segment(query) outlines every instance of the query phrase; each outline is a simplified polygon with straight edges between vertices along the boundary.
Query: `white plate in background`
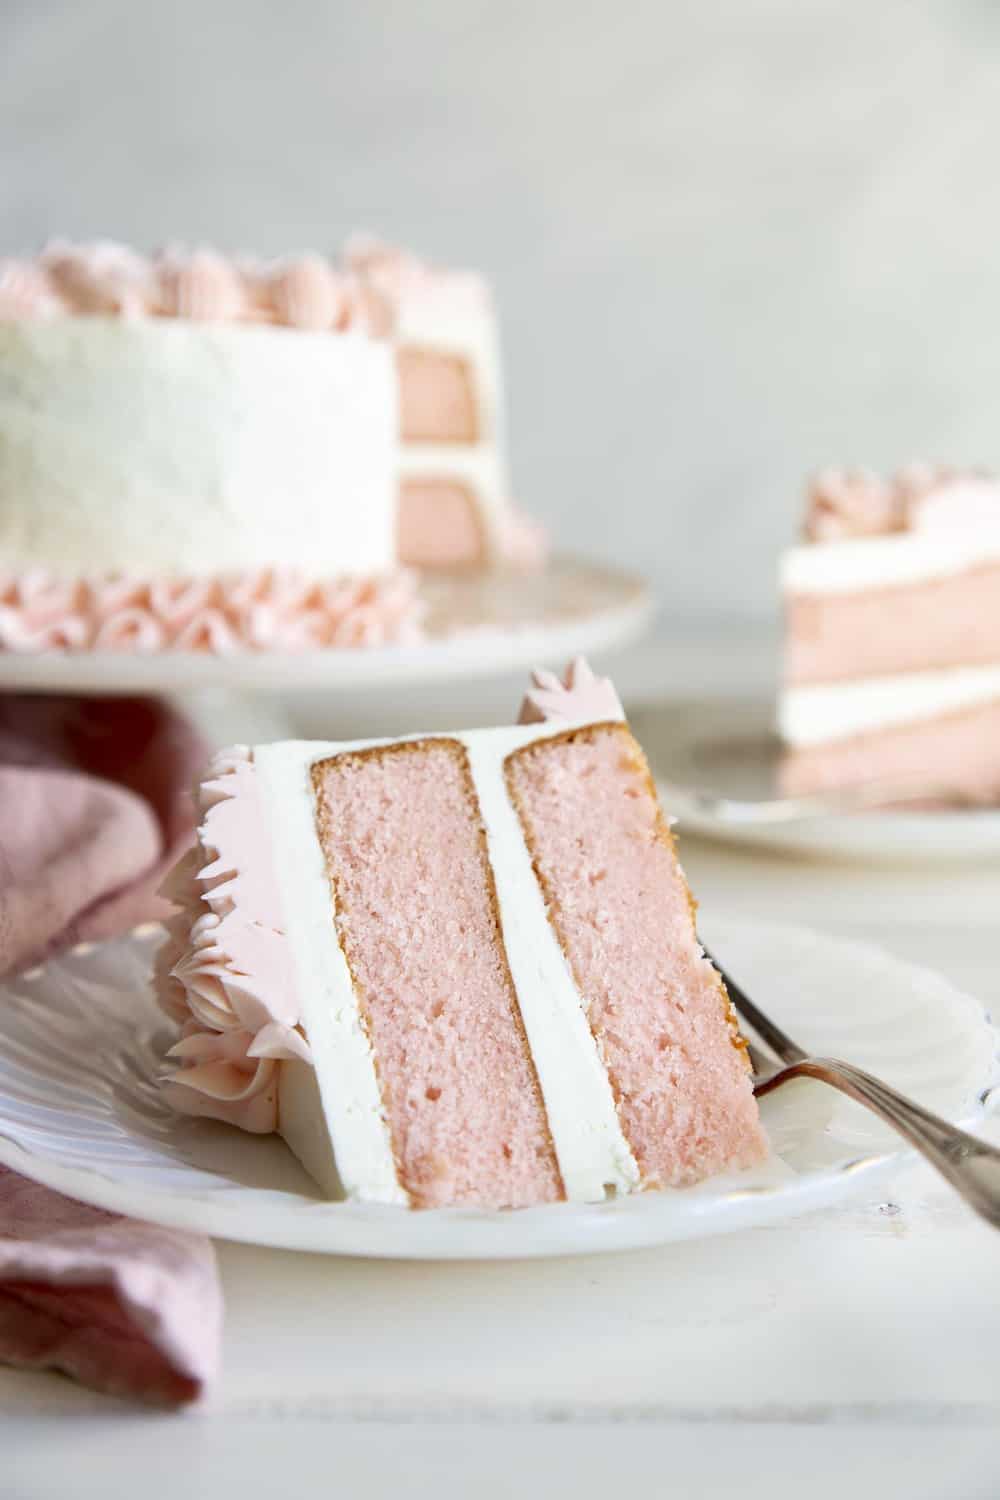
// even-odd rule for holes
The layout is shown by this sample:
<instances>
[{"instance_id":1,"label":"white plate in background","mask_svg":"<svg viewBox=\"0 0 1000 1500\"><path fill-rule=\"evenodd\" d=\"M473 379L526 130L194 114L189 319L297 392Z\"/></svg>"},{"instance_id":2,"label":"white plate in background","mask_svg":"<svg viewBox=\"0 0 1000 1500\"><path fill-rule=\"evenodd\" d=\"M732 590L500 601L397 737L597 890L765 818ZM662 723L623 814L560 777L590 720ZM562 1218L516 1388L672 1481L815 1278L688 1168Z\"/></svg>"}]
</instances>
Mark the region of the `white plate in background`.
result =
<instances>
[{"instance_id":1,"label":"white plate in background","mask_svg":"<svg viewBox=\"0 0 1000 1500\"><path fill-rule=\"evenodd\" d=\"M680 831L728 843L866 861L925 862L1000 858L1000 809L844 812L786 822L745 822L704 807L701 794L743 802L778 798L777 771L781 745L774 731L774 705L763 700L710 703L680 702L642 708L630 715L630 721L650 760L665 809L677 819Z\"/></svg>"}]
</instances>

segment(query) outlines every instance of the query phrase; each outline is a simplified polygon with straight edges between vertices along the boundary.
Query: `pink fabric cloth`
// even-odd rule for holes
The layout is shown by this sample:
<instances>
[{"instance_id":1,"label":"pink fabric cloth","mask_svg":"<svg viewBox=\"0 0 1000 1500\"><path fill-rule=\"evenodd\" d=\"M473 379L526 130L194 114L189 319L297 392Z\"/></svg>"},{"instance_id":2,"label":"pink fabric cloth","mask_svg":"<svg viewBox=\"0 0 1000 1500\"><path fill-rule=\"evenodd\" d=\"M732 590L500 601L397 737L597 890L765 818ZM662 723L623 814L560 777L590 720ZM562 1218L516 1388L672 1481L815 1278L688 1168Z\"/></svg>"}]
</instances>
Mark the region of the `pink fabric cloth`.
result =
<instances>
[{"instance_id":1,"label":"pink fabric cloth","mask_svg":"<svg viewBox=\"0 0 1000 1500\"><path fill-rule=\"evenodd\" d=\"M0 974L23 968L73 942L115 935L166 910L154 892L167 867L192 840L194 812L189 790L208 753L190 726L158 701L141 699L77 699L24 695L0 699ZM214 1253L207 1239L121 1218L75 1202L0 1167L0 1360L17 1365L61 1370L101 1391L174 1406L198 1398L217 1368L222 1310Z\"/></svg>"}]
</instances>

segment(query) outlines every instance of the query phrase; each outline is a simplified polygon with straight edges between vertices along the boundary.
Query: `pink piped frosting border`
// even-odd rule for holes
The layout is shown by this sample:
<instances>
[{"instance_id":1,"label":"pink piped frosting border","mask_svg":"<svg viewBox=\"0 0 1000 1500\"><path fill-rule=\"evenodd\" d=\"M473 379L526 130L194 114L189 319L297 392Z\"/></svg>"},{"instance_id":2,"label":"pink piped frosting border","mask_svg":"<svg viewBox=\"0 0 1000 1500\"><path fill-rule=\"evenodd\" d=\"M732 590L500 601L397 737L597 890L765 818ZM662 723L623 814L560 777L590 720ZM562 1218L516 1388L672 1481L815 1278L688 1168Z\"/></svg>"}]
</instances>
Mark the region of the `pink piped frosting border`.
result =
<instances>
[{"instance_id":1,"label":"pink piped frosting border","mask_svg":"<svg viewBox=\"0 0 1000 1500\"><path fill-rule=\"evenodd\" d=\"M311 250L271 260L243 255L227 255L206 246L190 250L176 245L148 256L111 240L80 244L54 239L35 257L0 258L0 320L47 320L67 316L103 316L129 319L172 318L196 322L262 323L315 331L361 330L375 337L392 336L402 301L444 300L449 306L483 306L490 298L484 282L477 274L434 268L412 253L364 234L349 239L341 265Z\"/></svg>"},{"instance_id":2,"label":"pink piped frosting border","mask_svg":"<svg viewBox=\"0 0 1000 1500\"><path fill-rule=\"evenodd\" d=\"M58 651L193 652L223 655L260 651L305 651L416 643L421 637L422 606L414 574L403 570L380 576L315 581L298 574L270 570L195 578L154 579L113 574L66 580L41 569L0 575L0 650L25 653Z\"/></svg>"},{"instance_id":3,"label":"pink piped frosting border","mask_svg":"<svg viewBox=\"0 0 1000 1500\"><path fill-rule=\"evenodd\" d=\"M1000 525L1000 482L987 471L913 463L886 477L866 468L826 468L815 475L809 484L803 534L805 542L818 543L909 533L973 531Z\"/></svg>"},{"instance_id":4,"label":"pink piped frosting border","mask_svg":"<svg viewBox=\"0 0 1000 1500\"><path fill-rule=\"evenodd\" d=\"M625 713L611 679L598 677L581 654L569 663L561 678L550 670L536 669L532 672L532 685L522 701L518 721L522 725L553 723L624 721Z\"/></svg>"},{"instance_id":5,"label":"pink piped frosting border","mask_svg":"<svg viewBox=\"0 0 1000 1500\"><path fill-rule=\"evenodd\" d=\"M165 1100L181 1113L218 1119L254 1133L272 1133L278 1126L278 1064L284 1060L312 1061L301 1029L294 970L281 918L281 902L264 811L251 752L238 745L218 754L197 793L201 818L197 844L170 873L160 892L180 908L167 924L168 936L157 957L156 982L160 1007L182 1027L181 1038L166 1054L177 1066L162 1080Z\"/></svg>"}]
</instances>

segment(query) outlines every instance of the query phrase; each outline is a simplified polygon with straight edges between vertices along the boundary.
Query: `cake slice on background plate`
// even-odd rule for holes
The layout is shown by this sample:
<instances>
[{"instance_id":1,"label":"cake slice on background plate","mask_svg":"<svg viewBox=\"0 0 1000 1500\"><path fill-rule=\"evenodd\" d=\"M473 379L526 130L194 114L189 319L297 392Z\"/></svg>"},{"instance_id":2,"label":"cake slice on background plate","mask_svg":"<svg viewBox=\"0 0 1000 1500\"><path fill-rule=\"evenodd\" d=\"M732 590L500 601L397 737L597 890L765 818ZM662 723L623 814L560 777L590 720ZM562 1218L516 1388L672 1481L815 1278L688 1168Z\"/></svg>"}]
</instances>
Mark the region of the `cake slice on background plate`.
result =
<instances>
[{"instance_id":1,"label":"cake slice on background plate","mask_svg":"<svg viewBox=\"0 0 1000 1500\"><path fill-rule=\"evenodd\" d=\"M885 480L867 470L823 472L811 485L803 542L785 553L781 566L787 638L778 724L785 747L781 774L783 789L793 795L884 780L952 791L958 800L1000 801L1000 483L984 473L914 465Z\"/></svg>"},{"instance_id":2,"label":"cake slice on background plate","mask_svg":"<svg viewBox=\"0 0 1000 1500\"><path fill-rule=\"evenodd\" d=\"M641 750L626 725L613 687L577 659L563 679L539 672L516 727L348 743L288 742L224 751L199 787L200 841L170 877L166 893L180 906L158 964L160 1003L183 1027L164 1091L178 1111L226 1120L252 1132L279 1131L327 1195L424 1208L455 1205L507 1208L566 1199L587 1202L642 1189L682 1185L757 1162L766 1153L745 1050L721 980L698 946L693 904Z\"/></svg>"}]
</instances>

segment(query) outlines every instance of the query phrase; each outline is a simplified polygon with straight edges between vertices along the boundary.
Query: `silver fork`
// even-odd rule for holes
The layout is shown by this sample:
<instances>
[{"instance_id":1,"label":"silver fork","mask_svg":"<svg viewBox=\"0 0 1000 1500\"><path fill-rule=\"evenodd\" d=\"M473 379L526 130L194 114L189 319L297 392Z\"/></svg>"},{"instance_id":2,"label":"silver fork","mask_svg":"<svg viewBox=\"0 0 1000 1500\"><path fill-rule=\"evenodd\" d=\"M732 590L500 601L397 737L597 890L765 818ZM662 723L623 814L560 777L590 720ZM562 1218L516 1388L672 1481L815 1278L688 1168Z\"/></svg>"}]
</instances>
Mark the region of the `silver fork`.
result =
<instances>
[{"instance_id":1,"label":"silver fork","mask_svg":"<svg viewBox=\"0 0 1000 1500\"><path fill-rule=\"evenodd\" d=\"M755 1075L755 1093L760 1097L794 1077L811 1077L836 1088L869 1109L896 1130L932 1164L974 1210L995 1227L1000 1228L1000 1150L958 1128L897 1092L884 1082L849 1063L837 1059L810 1056L757 1007L710 953L706 954L721 975L736 1011L775 1055L777 1062L751 1044L750 1053Z\"/></svg>"}]
</instances>

